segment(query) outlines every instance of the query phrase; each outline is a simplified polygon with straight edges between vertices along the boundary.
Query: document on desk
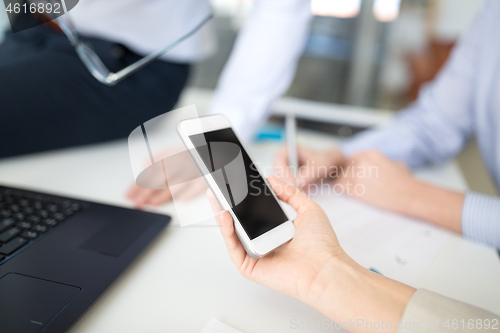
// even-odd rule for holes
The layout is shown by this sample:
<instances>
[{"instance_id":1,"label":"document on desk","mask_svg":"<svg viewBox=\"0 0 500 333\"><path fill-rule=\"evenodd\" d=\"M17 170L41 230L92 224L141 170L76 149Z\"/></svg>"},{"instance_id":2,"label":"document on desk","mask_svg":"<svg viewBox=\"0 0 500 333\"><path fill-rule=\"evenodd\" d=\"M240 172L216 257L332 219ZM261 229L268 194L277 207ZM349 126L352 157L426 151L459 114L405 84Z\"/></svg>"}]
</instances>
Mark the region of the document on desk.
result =
<instances>
[{"instance_id":1,"label":"document on desk","mask_svg":"<svg viewBox=\"0 0 500 333\"><path fill-rule=\"evenodd\" d=\"M242 333L242 332L222 323L213 317L210 322L204 328L200 333Z\"/></svg>"},{"instance_id":2,"label":"document on desk","mask_svg":"<svg viewBox=\"0 0 500 333\"><path fill-rule=\"evenodd\" d=\"M346 196L335 195L331 194L312 197L326 212L338 237L340 244L349 255L361 265L376 272L414 287L430 264L446 243L450 235L448 231L430 224L378 209Z\"/></svg>"}]
</instances>

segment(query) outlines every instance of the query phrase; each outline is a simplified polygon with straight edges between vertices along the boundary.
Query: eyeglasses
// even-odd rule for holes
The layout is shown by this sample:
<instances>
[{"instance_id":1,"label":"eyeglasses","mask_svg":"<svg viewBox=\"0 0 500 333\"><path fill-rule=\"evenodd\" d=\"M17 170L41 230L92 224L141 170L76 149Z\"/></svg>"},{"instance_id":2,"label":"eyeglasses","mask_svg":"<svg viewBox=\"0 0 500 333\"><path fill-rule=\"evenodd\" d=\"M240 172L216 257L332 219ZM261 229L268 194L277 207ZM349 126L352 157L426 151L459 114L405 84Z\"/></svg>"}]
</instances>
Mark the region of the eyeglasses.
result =
<instances>
[{"instance_id":1,"label":"eyeglasses","mask_svg":"<svg viewBox=\"0 0 500 333\"><path fill-rule=\"evenodd\" d=\"M207 16L197 25L191 30L175 41L166 45L154 52L134 63L115 73L111 72L104 64L89 44L85 43L81 40L72 20L67 12L64 0L60 0L65 14L65 20L60 17L55 18L57 23L75 49L77 55L92 75L100 82L108 86L113 86L125 78L146 66L193 35L213 17L212 13Z\"/></svg>"}]
</instances>

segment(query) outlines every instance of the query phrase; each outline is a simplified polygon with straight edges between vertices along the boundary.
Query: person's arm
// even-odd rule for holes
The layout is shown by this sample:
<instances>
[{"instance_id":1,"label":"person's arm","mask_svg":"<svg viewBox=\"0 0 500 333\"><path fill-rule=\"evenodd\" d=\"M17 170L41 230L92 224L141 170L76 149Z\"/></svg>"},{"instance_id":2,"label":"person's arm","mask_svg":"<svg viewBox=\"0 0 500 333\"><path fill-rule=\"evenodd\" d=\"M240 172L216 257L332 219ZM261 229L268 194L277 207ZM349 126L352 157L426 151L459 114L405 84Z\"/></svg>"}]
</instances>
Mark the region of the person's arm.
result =
<instances>
[{"instance_id":1,"label":"person's arm","mask_svg":"<svg viewBox=\"0 0 500 333\"><path fill-rule=\"evenodd\" d=\"M349 156L355 152L370 149L376 149L393 160L402 161L413 169L427 164L443 162L455 155L463 148L475 128L475 95L477 83L477 66L486 29L490 21L497 18L489 14L491 5L496 1L487 2L471 29L458 43L444 67L433 81L423 87L416 102L398 115L396 119L388 126L364 132L345 143L342 147L344 155Z\"/></svg>"},{"instance_id":2,"label":"person's arm","mask_svg":"<svg viewBox=\"0 0 500 333\"><path fill-rule=\"evenodd\" d=\"M253 11L238 36L230 57L223 70L209 110L208 114L222 113L230 120L235 130L245 141L250 139L259 123L266 117L271 105L289 86L293 79L297 63L301 55L306 39L311 15L310 0L257 0ZM158 206L173 199L170 190L159 190L145 189L133 184L126 194L135 204L139 208L149 205ZM185 188L185 199L196 197L204 186Z\"/></svg>"},{"instance_id":3,"label":"person's arm","mask_svg":"<svg viewBox=\"0 0 500 333\"><path fill-rule=\"evenodd\" d=\"M297 63L302 53L307 36L311 15L310 0L257 0L250 16L239 34L230 57L221 75L208 113L223 113L229 118L234 128L244 140L250 139L259 123L266 117L272 103L287 90L293 79Z\"/></svg>"},{"instance_id":4,"label":"person's arm","mask_svg":"<svg viewBox=\"0 0 500 333\"><path fill-rule=\"evenodd\" d=\"M291 205L298 213L295 220L296 234L292 240L261 259L254 259L247 255L235 232L232 218L228 212L222 212L214 196L209 191L208 195L230 257L237 268L243 276L276 291L296 298L320 311L328 318L351 332L371 332L376 331L395 332L409 320L417 318L428 323L437 312L420 315L413 309L422 307L420 299L421 292L411 287L373 272L359 265L344 252L327 217L320 207L294 186L287 184L271 176L268 180L278 198ZM456 319L469 319L468 315L475 316L479 313L490 320L498 318L490 313L471 306L464 307L458 303L447 299L448 303L436 298L433 310L440 305L453 305L443 314L448 315L458 314L453 309L466 309L458 312L462 317ZM433 331L426 328L421 332Z\"/></svg>"},{"instance_id":5,"label":"person's arm","mask_svg":"<svg viewBox=\"0 0 500 333\"><path fill-rule=\"evenodd\" d=\"M268 180L278 198L289 204L297 211L298 215L294 221L296 233L292 240L261 259L251 258L245 251L235 232L232 218L228 212L223 212L211 191L208 195L211 204L231 259L242 275L251 280L279 292L296 298L319 310L327 317L336 322L355 322L359 319L374 322L391 322L393 328L384 332L394 332L408 302L416 289L387 278L362 267L346 254L339 244L334 231L327 217L320 207L294 186L287 184L271 176ZM368 332L362 324L356 329L348 325L346 328L352 332Z\"/></svg>"},{"instance_id":6,"label":"person's arm","mask_svg":"<svg viewBox=\"0 0 500 333\"><path fill-rule=\"evenodd\" d=\"M350 156L345 162L345 167L353 168L354 172L343 172L337 182L345 190L347 194L377 207L436 224L452 230L465 236L500 249L500 198L480 194L472 192L462 193L442 188L419 180L414 177L404 163L392 161L379 152L374 150L358 152Z\"/></svg>"},{"instance_id":7,"label":"person's arm","mask_svg":"<svg viewBox=\"0 0 500 333\"><path fill-rule=\"evenodd\" d=\"M442 162L457 154L464 147L475 127L474 110L477 64L483 43L484 31L492 19L498 19L491 13L496 1L488 1L471 29L459 43L453 52L451 58L435 80L427 86L423 88L417 102L406 110L388 127L372 130L358 136L343 145L342 151L346 156L368 149L376 149L391 159L404 162L413 169L431 163ZM500 248L500 199L469 192L464 195L419 182L412 194L413 202L412 207L398 208L396 211L432 222L461 233L465 236Z\"/></svg>"},{"instance_id":8,"label":"person's arm","mask_svg":"<svg viewBox=\"0 0 500 333\"><path fill-rule=\"evenodd\" d=\"M418 219L430 222L445 227L458 233L462 232L461 224L464 194L446 189L440 188L428 183L420 181L414 177L409 169L404 163L391 160L376 150L359 152L350 156L346 161L337 183L344 189L344 193L374 206Z\"/></svg>"}]
</instances>

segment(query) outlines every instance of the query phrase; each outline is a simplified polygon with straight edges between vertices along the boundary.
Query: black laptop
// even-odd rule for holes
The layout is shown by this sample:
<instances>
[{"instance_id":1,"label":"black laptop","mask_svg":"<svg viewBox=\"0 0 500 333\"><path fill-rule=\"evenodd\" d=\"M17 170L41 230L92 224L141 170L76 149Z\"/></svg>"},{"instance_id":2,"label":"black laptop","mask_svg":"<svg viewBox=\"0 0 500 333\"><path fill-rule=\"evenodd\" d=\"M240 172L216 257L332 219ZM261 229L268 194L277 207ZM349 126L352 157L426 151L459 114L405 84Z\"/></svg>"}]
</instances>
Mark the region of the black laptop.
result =
<instances>
[{"instance_id":1,"label":"black laptop","mask_svg":"<svg viewBox=\"0 0 500 333\"><path fill-rule=\"evenodd\" d=\"M0 333L65 332L87 310L121 273L152 241L170 221L170 217L141 211L122 208L52 195L0 186Z\"/></svg>"}]
</instances>

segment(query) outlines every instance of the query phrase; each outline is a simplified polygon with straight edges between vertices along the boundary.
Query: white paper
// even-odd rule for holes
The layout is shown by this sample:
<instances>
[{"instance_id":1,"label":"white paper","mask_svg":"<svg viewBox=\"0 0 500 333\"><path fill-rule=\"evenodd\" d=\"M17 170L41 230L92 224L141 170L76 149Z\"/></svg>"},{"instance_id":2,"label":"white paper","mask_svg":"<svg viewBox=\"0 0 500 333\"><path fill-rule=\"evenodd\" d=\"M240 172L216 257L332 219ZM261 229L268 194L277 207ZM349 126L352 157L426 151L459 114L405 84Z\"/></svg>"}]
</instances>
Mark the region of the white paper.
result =
<instances>
[{"instance_id":1,"label":"white paper","mask_svg":"<svg viewBox=\"0 0 500 333\"><path fill-rule=\"evenodd\" d=\"M213 317L210 322L204 328L200 333L242 333L242 332L222 323Z\"/></svg>"},{"instance_id":2,"label":"white paper","mask_svg":"<svg viewBox=\"0 0 500 333\"><path fill-rule=\"evenodd\" d=\"M354 199L344 196L331 195L312 197L325 211L328 216L337 235L342 248L355 260L364 267L375 270L383 275L414 287L427 268L445 245L450 235L448 231L424 222L411 219L400 215L377 209Z\"/></svg>"}]
</instances>

